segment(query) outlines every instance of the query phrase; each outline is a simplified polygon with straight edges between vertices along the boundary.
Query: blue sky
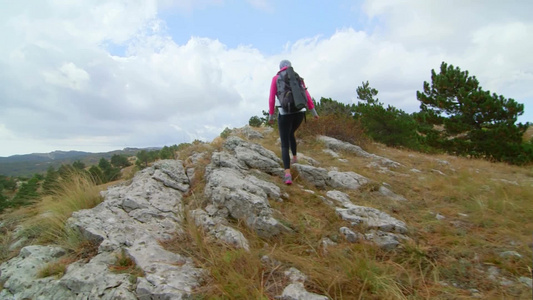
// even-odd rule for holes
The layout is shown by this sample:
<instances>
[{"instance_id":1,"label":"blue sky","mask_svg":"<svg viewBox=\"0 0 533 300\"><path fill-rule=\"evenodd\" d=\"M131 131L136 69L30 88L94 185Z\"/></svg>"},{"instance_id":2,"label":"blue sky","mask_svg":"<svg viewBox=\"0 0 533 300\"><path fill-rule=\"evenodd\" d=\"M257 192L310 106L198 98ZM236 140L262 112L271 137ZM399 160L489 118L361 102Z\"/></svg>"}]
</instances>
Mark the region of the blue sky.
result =
<instances>
[{"instance_id":1,"label":"blue sky","mask_svg":"<svg viewBox=\"0 0 533 300\"><path fill-rule=\"evenodd\" d=\"M60 150L107 151L129 147L148 147L178 144L196 139L210 141L226 128L243 127L250 118L266 110L270 81L282 59L289 59L304 78L311 94L317 100L324 97L347 103L356 103L356 89L365 80L379 91L379 101L411 113L419 110L416 93L443 61L466 70L478 79L483 88L526 105L520 122L533 121L533 34L533 1L389 0L290 1L246 0L113 0L97 2L91 0L69 1L45 0L34 2L0 0L3 8L0 15L0 156Z\"/></svg>"}]
</instances>

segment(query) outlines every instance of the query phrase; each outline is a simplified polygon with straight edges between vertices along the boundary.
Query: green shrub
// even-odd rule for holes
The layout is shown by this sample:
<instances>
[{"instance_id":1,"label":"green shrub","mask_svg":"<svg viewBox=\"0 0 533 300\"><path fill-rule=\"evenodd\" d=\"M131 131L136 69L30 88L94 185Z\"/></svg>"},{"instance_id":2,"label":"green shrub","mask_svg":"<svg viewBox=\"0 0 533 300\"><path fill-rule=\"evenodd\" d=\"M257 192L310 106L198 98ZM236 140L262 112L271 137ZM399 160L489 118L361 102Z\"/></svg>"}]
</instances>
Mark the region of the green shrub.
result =
<instances>
[{"instance_id":1,"label":"green shrub","mask_svg":"<svg viewBox=\"0 0 533 300\"><path fill-rule=\"evenodd\" d=\"M251 117L249 121L249 125L253 127L260 127L263 123L263 122L258 116L254 116L252 117Z\"/></svg>"},{"instance_id":2,"label":"green shrub","mask_svg":"<svg viewBox=\"0 0 533 300\"><path fill-rule=\"evenodd\" d=\"M229 137L232 132L232 130L227 127L221 132L220 136L221 138L226 139Z\"/></svg>"}]
</instances>

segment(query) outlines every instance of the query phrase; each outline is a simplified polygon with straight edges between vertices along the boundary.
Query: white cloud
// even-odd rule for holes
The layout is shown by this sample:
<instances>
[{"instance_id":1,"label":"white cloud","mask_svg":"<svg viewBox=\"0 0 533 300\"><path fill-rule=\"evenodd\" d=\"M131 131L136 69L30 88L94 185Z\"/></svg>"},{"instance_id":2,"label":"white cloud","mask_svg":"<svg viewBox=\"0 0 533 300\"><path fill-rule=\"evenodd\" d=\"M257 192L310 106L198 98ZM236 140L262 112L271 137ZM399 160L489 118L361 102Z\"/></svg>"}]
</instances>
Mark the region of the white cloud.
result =
<instances>
[{"instance_id":1,"label":"white cloud","mask_svg":"<svg viewBox=\"0 0 533 300\"><path fill-rule=\"evenodd\" d=\"M48 0L31 5L16 1L0 12L0 30L6 34L0 49L0 138L2 146L0 156L34 151L115 149L123 147L162 146L200 139L209 140L219 135L225 127L241 127L252 117L268 109L268 96L271 78L276 73L280 59L290 59L297 70L305 79L311 94L316 99L326 97L349 103L356 101L356 87L368 80L371 86L379 90L378 99L408 112L418 111L416 91L421 89L424 81L430 81L430 69L438 69L442 61L458 66L476 76L484 88L524 103L533 99L533 93L530 87L533 82L533 22L521 11L533 5L522 6L499 2L397 1L376 0L364 3L365 12L374 20L365 31L351 28L339 29L334 35L305 38L288 43L282 53L267 56L251 46L229 47L221 40L193 36L185 43L179 44L167 34L166 23L157 16L161 9L177 9L185 12L210 6L223 5L223 1L134 1L118 0L95 4L89 0L73 2ZM266 1L248 1L252 5L265 8ZM124 47L124 53L109 53L114 46Z\"/></svg>"},{"instance_id":2,"label":"white cloud","mask_svg":"<svg viewBox=\"0 0 533 300\"><path fill-rule=\"evenodd\" d=\"M49 71L43 71L44 78L47 83L54 84L63 87L69 88L75 90L81 90L87 83L90 79L89 75L84 69L78 68L75 64L70 62L62 65L59 70Z\"/></svg>"}]
</instances>

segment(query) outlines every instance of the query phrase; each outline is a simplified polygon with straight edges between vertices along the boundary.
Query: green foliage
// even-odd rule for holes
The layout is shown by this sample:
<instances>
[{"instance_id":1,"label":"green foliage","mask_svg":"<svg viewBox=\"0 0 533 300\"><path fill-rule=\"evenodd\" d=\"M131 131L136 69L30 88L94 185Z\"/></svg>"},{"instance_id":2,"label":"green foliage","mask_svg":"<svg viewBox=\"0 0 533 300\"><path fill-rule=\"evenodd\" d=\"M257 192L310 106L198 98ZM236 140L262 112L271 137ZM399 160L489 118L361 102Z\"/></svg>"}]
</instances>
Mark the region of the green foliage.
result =
<instances>
[{"instance_id":1,"label":"green foliage","mask_svg":"<svg viewBox=\"0 0 533 300\"><path fill-rule=\"evenodd\" d=\"M379 103L379 99L373 99L379 92L375 89L370 87L368 81L357 88L358 98L363 101L352 107L354 117L361 122L366 134L376 141L386 144L387 146L396 147L401 146L417 150L423 149L418 140L417 126L416 122L412 116L390 105L386 108L383 107L383 103Z\"/></svg>"},{"instance_id":2,"label":"green foliage","mask_svg":"<svg viewBox=\"0 0 533 300\"><path fill-rule=\"evenodd\" d=\"M527 145L522 145L522 136L529 126L529 122L525 124L520 123L516 124L518 116L522 115L524 106L513 100L483 90L475 76L469 76L468 71L461 71L459 67L455 67L442 62L439 75L432 69L431 74L432 83L424 82L423 92L417 91L417 98L421 103L421 111L414 115L420 124L419 131L425 135L425 142L430 146L442 149L452 154L467 155L512 163L522 163L532 161L533 157L528 149Z\"/></svg>"},{"instance_id":3,"label":"green foliage","mask_svg":"<svg viewBox=\"0 0 533 300\"><path fill-rule=\"evenodd\" d=\"M270 116L268 111L263 110L262 113L263 117L260 118L260 119L265 126L273 127L275 123L274 121L274 124L270 124L269 121L269 116Z\"/></svg>"},{"instance_id":4,"label":"green foliage","mask_svg":"<svg viewBox=\"0 0 533 300\"><path fill-rule=\"evenodd\" d=\"M332 98L321 98L319 103L315 103L315 109L320 116L333 115L345 116L350 117L352 116L352 105L348 105L331 99Z\"/></svg>"},{"instance_id":5,"label":"green foliage","mask_svg":"<svg viewBox=\"0 0 533 300\"><path fill-rule=\"evenodd\" d=\"M138 152L136 156L137 158L136 165L143 168L148 166L149 160L149 158L148 151L144 150L142 150Z\"/></svg>"},{"instance_id":6,"label":"green foliage","mask_svg":"<svg viewBox=\"0 0 533 300\"><path fill-rule=\"evenodd\" d=\"M69 175L70 174L76 170L71 166L73 165L63 164L58 168L58 170L59 176L62 178L67 178Z\"/></svg>"},{"instance_id":7,"label":"green foliage","mask_svg":"<svg viewBox=\"0 0 533 300\"><path fill-rule=\"evenodd\" d=\"M8 192L12 192L16 191L16 182L12 177L8 177L3 175L0 175L0 213L5 209L9 207L10 206L9 197L7 197L5 193Z\"/></svg>"},{"instance_id":8,"label":"green foliage","mask_svg":"<svg viewBox=\"0 0 533 300\"><path fill-rule=\"evenodd\" d=\"M103 173L98 166L94 165L89 168L89 172L96 184L100 184L104 183L105 178Z\"/></svg>"},{"instance_id":9,"label":"green foliage","mask_svg":"<svg viewBox=\"0 0 533 300\"><path fill-rule=\"evenodd\" d=\"M36 175L28 181L22 184L14 197L11 202L11 207L17 207L31 204L40 197L38 192L39 184L39 179Z\"/></svg>"},{"instance_id":10,"label":"green foliage","mask_svg":"<svg viewBox=\"0 0 533 300\"><path fill-rule=\"evenodd\" d=\"M74 162L73 161L72 166L73 168L79 170L84 170L86 167L85 163L84 163L79 160L78 160Z\"/></svg>"},{"instance_id":11,"label":"green foliage","mask_svg":"<svg viewBox=\"0 0 533 300\"><path fill-rule=\"evenodd\" d=\"M173 159L174 157L174 151L171 147L165 146L159 151L159 157L162 159Z\"/></svg>"},{"instance_id":12,"label":"green foliage","mask_svg":"<svg viewBox=\"0 0 533 300\"><path fill-rule=\"evenodd\" d=\"M148 154L150 162L152 162L158 160L160 157L160 152L157 150L151 150L153 151L149 151Z\"/></svg>"},{"instance_id":13,"label":"green foliage","mask_svg":"<svg viewBox=\"0 0 533 300\"><path fill-rule=\"evenodd\" d=\"M115 154L112 156L110 161L113 166L118 168L122 168L130 166L131 164L128 159L127 156L123 155Z\"/></svg>"},{"instance_id":14,"label":"green foliage","mask_svg":"<svg viewBox=\"0 0 533 300\"><path fill-rule=\"evenodd\" d=\"M3 210L9 207L9 203L7 197L3 195L3 191L4 189L2 185L0 185L0 213L4 211Z\"/></svg>"},{"instance_id":15,"label":"green foliage","mask_svg":"<svg viewBox=\"0 0 533 300\"><path fill-rule=\"evenodd\" d=\"M104 183L116 180L120 178L120 169L112 166L111 163L104 158L101 158L99 162L98 166L101 170L103 174L103 181Z\"/></svg>"},{"instance_id":16,"label":"green foliage","mask_svg":"<svg viewBox=\"0 0 533 300\"><path fill-rule=\"evenodd\" d=\"M232 130L227 127L221 132L220 136L221 138L226 139L228 138L232 131Z\"/></svg>"},{"instance_id":17,"label":"green foliage","mask_svg":"<svg viewBox=\"0 0 533 300\"><path fill-rule=\"evenodd\" d=\"M366 82L362 82L362 86L358 87L357 87L356 91L359 99L366 102L366 103L371 105L375 104L379 104L379 99L374 99L374 96L377 96L378 92L378 90L373 88L370 88L369 83L367 80Z\"/></svg>"},{"instance_id":18,"label":"green foliage","mask_svg":"<svg viewBox=\"0 0 533 300\"><path fill-rule=\"evenodd\" d=\"M16 182L14 178L2 175L0 175L0 185L6 190L15 191L16 189Z\"/></svg>"},{"instance_id":19,"label":"green foliage","mask_svg":"<svg viewBox=\"0 0 533 300\"><path fill-rule=\"evenodd\" d=\"M52 165L48 169L42 185L43 191L46 195L52 192L57 186L59 178L59 174Z\"/></svg>"},{"instance_id":20,"label":"green foliage","mask_svg":"<svg viewBox=\"0 0 533 300\"><path fill-rule=\"evenodd\" d=\"M260 117L256 116L252 116L249 121L249 125L253 127L260 127L263 123L262 119Z\"/></svg>"},{"instance_id":21,"label":"green foliage","mask_svg":"<svg viewBox=\"0 0 533 300\"><path fill-rule=\"evenodd\" d=\"M136 165L141 168L143 168L147 167L149 163L155 161L160 158L160 151L154 150L152 151L142 150L137 153L137 158Z\"/></svg>"}]
</instances>

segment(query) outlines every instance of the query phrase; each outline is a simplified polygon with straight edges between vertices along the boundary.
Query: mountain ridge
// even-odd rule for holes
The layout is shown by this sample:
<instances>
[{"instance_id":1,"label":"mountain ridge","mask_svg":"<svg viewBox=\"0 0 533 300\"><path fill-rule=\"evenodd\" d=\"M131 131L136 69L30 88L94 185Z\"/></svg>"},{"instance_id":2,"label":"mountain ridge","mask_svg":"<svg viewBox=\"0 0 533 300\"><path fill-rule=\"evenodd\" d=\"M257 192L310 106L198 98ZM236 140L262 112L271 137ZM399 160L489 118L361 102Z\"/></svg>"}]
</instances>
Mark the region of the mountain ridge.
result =
<instances>
[{"instance_id":1,"label":"mountain ridge","mask_svg":"<svg viewBox=\"0 0 533 300\"><path fill-rule=\"evenodd\" d=\"M19 154L6 157L0 157L0 175L9 176L30 176L37 173L45 173L50 166L57 168L64 164L70 164L78 160L79 160L88 165L97 164L100 159L103 158L109 159L115 154L131 156L142 150L150 150L161 149L157 147L135 148L131 147L127 147L120 150L114 150L106 152L88 152L73 150L66 151L58 150L46 153Z\"/></svg>"}]
</instances>

